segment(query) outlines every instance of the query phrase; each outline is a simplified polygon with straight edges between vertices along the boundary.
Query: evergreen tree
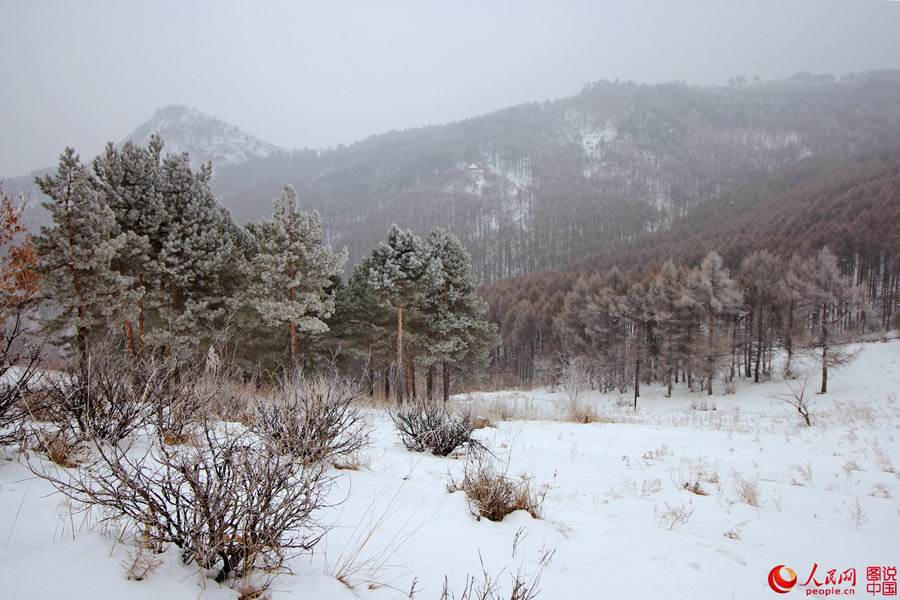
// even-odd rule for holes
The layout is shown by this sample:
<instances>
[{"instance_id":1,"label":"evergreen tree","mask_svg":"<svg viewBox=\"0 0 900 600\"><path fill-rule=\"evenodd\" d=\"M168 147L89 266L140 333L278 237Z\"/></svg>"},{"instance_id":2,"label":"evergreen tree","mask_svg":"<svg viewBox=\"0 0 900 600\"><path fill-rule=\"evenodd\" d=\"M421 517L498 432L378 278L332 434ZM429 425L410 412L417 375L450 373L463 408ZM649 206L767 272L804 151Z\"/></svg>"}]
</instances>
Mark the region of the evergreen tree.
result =
<instances>
[{"instance_id":1,"label":"evergreen tree","mask_svg":"<svg viewBox=\"0 0 900 600\"><path fill-rule=\"evenodd\" d=\"M126 342L132 355L142 354L144 349L144 336L146 317L145 291L159 286L160 228L165 218L161 189L160 156L163 144L160 138L154 135L145 149L127 141L119 151L112 143L107 145L105 152L94 160L93 166L99 191L114 214L120 231L126 236L125 242L113 262L114 267L121 275L129 277L132 285L138 296L137 305L134 310L124 307Z\"/></svg>"},{"instance_id":2,"label":"evergreen tree","mask_svg":"<svg viewBox=\"0 0 900 600\"><path fill-rule=\"evenodd\" d=\"M420 309L424 319L424 336L427 341L429 355L428 389L429 396L433 391L432 386L433 366L440 362L442 369L442 399L448 401L452 371L466 365L474 365L483 362L493 347L499 343L497 327L487 319L488 307L477 293L476 284L471 272L471 258L457 237L440 229L434 229L425 241L425 252L432 257L438 258L441 266L441 276L438 287L425 294Z\"/></svg>"},{"instance_id":3,"label":"evergreen tree","mask_svg":"<svg viewBox=\"0 0 900 600\"><path fill-rule=\"evenodd\" d=\"M216 202L209 188L211 166L207 164L193 173L186 152L179 155L168 155L162 160L160 189L164 217L159 227L158 285L151 293L153 305L159 307L152 336L147 335L151 344L169 349L174 346L187 345L197 348L203 343L211 340L214 331L234 308L232 300L239 271L240 237L228 212Z\"/></svg>"},{"instance_id":4,"label":"evergreen tree","mask_svg":"<svg viewBox=\"0 0 900 600\"><path fill-rule=\"evenodd\" d=\"M56 174L36 178L36 183L51 200L42 204L51 214L53 226L41 228L41 233L33 241L39 257L43 281L42 299L52 303L58 311L58 315L46 322L48 332L60 334L59 341L63 343L74 342L82 358L86 356L90 339L106 329L114 317L120 318L121 308L137 296L129 280L111 268L113 261L124 245L125 237L119 234L114 214L103 200L89 171L84 167L73 149L67 148L61 156Z\"/></svg>"},{"instance_id":5,"label":"evergreen tree","mask_svg":"<svg viewBox=\"0 0 900 600\"><path fill-rule=\"evenodd\" d=\"M308 337L321 334L329 329L325 321L335 310L334 296L330 291L335 278L339 277L346 259L346 251L335 254L330 247L322 243L321 219L317 213L301 212L296 192L292 186L285 184L281 196L274 201L275 212L272 218L248 225L247 229L255 241L255 252L246 263L247 290L245 299L266 325L283 328L288 350L289 365L296 366L299 360L298 336Z\"/></svg>"},{"instance_id":6,"label":"evergreen tree","mask_svg":"<svg viewBox=\"0 0 900 600\"><path fill-rule=\"evenodd\" d=\"M404 309L421 305L425 295L441 286L443 277L441 261L427 252L421 239L408 230L401 230L394 224L389 231L387 241L378 246L372 253L368 264L367 283L370 290L377 295L381 303L391 306L396 310L397 342L396 362L398 382L405 381L408 387L414 380L412 376L405 373L404 368L412 365L404 365L403 357L404 351ZM397 395L401 400L404 389L404 385L396 385Z\"/></svg>"}]
</instances>

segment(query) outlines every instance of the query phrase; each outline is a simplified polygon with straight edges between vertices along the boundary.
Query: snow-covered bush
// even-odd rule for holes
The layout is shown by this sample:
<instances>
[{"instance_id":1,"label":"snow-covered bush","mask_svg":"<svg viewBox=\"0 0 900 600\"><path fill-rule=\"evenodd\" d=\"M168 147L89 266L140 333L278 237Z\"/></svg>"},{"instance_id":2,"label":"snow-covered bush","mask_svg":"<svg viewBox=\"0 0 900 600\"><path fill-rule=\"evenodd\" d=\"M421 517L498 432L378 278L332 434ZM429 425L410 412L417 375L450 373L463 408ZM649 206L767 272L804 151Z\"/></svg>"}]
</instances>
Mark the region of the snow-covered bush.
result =
<instances>
[{"instance_id":1,"label":"snow-covered bush","mask_svg":"<svg viewBox=\"0 0 900 600\"><path fill-rule=\"evenodd\" d=\"M447 456L460 446L467 445L471 448L480 449L482 445L470 436L476 427L469 413L454 415L443 405L429 399L417 399L404 406L388 412L405 447L409 450L419 452L431 451L432 455Z\"/></svg>"},{"instance_id":2,"label":"snow-covered bush","mask_svg":"<svg viewBox=\"0 0 900 600\"><path fill-rule=\"evenodd\" d=\"M194 445L170 446L152 438L145 451L137 453L112 444L99 444L91 461L75 471L60 472L41 463L32 463L31 468L39 476L49 481L66 496L118 523L116 529L159 551L172 544L179 548L185 564L196 563L202 568L216 570L215 580L220 582L248 576L256 569L275 572L291 554L312 548L323 534L313 521L313 512L322 506L331 481L322 463L305 464L271 451L254 435L242 427L205 423L200 440Z\"/></svg>"},{"instance_id":3,"label":"snow-covered bush","mask_svg":"<svg viewBox=\"0 0 900 600\"><path fill-rule=\"evenodd\" d=\"M320 377L307 379L300 377L284 381L262 402L257 407L254 413L251 427L274 452L291 456L303 462L325 461L357 454L368 442L368 434L360 412L353 403L363 395L356 386L333 377Z\"/></svg>"}]
</instances>

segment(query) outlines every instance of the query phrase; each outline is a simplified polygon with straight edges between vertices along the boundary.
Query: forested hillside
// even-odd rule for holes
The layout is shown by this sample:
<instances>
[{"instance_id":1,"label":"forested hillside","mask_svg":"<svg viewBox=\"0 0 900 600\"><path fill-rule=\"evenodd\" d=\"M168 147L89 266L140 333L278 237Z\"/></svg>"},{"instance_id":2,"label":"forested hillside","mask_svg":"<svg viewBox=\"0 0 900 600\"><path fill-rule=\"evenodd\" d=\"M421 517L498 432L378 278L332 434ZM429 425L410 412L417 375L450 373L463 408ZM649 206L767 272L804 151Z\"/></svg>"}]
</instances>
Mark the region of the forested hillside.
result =
<instances>
[{"instance_id":1,"label":"forested hillside","mask_svg":"<svg viewBox=\"0 0 900 600\"><path fill-rule=\"evenodd\" d=\"M527 104L455 123L374 136L353 145L319 152L310 149L220 168L212 182L213 190L239 221L261 217L283 182L293 183L305 205L322 213L326 239L337 247L348 245L351 265L359 260L393 222L423 234L438 225L458 235L472 255L474 272L482 283L560 266L612 244L666 228L671 222L705 204L727 202L740 190L806 158L843 156L896 139L900 131L900 71L887 71L835 78L800 74L786 81L699 88L679 83L652 85L601 81L587 85L579 95L553 102Z\"/></svg>"},{"instance_id":2,"label":"forested hillside","mask_svg":"<svg viewBox=\"0 0 900 600\"><path fill-rule=\"evenodd\" d=\"M549 376L557 371L559 354L572 348L556 320L579 287L593 281L596 288L606 287L613 271L629 286L637 284L649 289L669 260L681 270L697 267L712 250L721 255L724 269L746 291L750 287L747 258L762 251L770 256L775 281L786 276L791 258L810 259L825 245L834 253L837 266L848 282L856 286L854 320L858 332L895 325L900 289L900 147L896 144L838 159L809 159L770 176L757 176L727 198L698 207L690 215L675 219L668 229L609 246L565 268L507 280L484 288L494 319L501 324L502 345L497 354L498 370L524 381L534 380L544 368ZM772 318L764 346L783 342L785 321L783 289L771 299ZM747 319L754 315L747 296L741 309L733 314L745 334L758 326Z\"/></svg>"}]
</instances>

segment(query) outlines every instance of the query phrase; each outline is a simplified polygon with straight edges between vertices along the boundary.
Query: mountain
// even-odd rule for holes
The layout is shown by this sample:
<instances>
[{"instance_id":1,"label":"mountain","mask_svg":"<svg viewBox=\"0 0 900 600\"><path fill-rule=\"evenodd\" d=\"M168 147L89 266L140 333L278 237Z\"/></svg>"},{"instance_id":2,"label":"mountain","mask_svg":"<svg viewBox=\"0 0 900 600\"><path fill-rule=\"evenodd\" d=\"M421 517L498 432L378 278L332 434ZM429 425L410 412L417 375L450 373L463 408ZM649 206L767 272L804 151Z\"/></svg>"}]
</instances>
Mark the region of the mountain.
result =
<instances>
[{"instance_id":1,"label":"mountain","mask_svg":"<svg viewBox=\"0 0 900 600\"><path fill-rule=\"evenodd\" d=\"M707 204L724 202L746 185L808 159L839 157L895 140L900 134L900 70L835 77L802 74L785 81L701 88L680 83L652 85L603 81L587 84L580 94L552 102L532 103L449 124L387 133L326 151L300 151L220 169L213 184L216 194L240 221L265 216L284 181L294 184L304 204L322 213L328 241L350 249L351 262L369 252L394 222L423 234L437 225L457 234L472 254L474 271L483 283L561 266L609 246L668 228L672 222Z\"/></svg>"},{"instance_id":2,"label":"mountain","mask_svg":"<svg viewBox=\"0 0 900 600\"><path fill-rule=\"evenodd\" d=\"M151 135L158 134L164 141L164 152L171 153L188 152L195 167L208 162L213 163L214 173L223 168L236 166L248 161L256 161L288 156L289 151L258 139L236 127L193 107L182 105L170 105L157 110L151 118L139 126L117 146L129 140L139 145L146 145ZM21 197L28 203L23 220L32 228L44 223L48 216L40 205L44 199L34 182L35 177L54 171L50 166L34 171L24 176L3 179L3 192L12 197ZM82 161L88 164L92 158L82 156Z\"/></svg>"},{"instance_id":3,"label":"mountain","mask_svg":"<svg viewBox=\"0 0 900 600\"><path fill-rule=\"evenodd\" d=\"M349 145L323 150L282 150L189 107L164 107L128 138L143 144L153 130L163 135L166 151L188 151L197 163L212 159L215 171L211 185L216 196L241 223L267 216L284 182L294 184L304 205L322 214L325 238L332 246L349 248L352 265L382 240L392 222L422 234L437 226L457 234L471 253L476 276L484 283L561 267L609 247L669 228L702 207L718 206L773 175L809 160L837 159L900 139L900 70L853 74L840 78L802 74L781 82L705 87L677 83L641 85L630 82L592 81L577 95L550 102L527 104L449 124L385 133ZM15 186L4 182L6 192L16 192Z\"/></svg>"},{"instance_id":4,"label":"mountain","mask_svg":"<svg viewBox=\"0 0 900 600\"><path fill-rule=\"evenodd\" d=\"M193 107L182 105L171 105L157 110L151 119L141 125L122 142L129 141L142 146L147 144L151 135L157 134L165 141L165 152L176 153L188 152L194 165L212 162L215 168L238 164L253 159L266 158L281 154L287 154L286 150L258 139L232 125L204 113Z\"/></svg>"}]
</instances>

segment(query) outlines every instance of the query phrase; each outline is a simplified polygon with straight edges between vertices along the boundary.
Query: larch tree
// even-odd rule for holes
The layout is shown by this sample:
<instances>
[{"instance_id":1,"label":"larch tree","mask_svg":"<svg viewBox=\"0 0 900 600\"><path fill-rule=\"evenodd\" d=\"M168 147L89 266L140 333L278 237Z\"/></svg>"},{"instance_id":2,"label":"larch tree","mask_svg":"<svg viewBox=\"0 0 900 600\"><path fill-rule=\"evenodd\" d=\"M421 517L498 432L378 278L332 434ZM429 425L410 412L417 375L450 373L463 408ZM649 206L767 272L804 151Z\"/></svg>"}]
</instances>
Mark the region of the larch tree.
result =
<instances>
[{"instance_id":1,"label":"larch tree","mask_svg":"<svg viewBox=\"0 0 900 600\"><path fill-rule=\"evenodd\" d=\"M826 394L829 368L843 366L856 357L856 353L842 344L847 341L843 328L843 320L852 310L857 300L857 290L850 280L842 275L836 257L826 246L817 253L803 262L800 277L805 286L805 292L815 328L815 345L819 351L822 376L820 394Z\"/></svg>"},{"instance_id":2,"label":"larch tree","mask_svg":"<svg viewBox=\"0 0 900 600\"><path fill-rule=\"evenodd\" d=\"M52 304L58 313L45 324L48 331L60 335L59 341L65 343L74 342L81 357L87 356L89 339L105 329L133 293L130 281L111 268L113 261L122 248L125 238L119 233L114 214L102 198L89 172L72 149L68 147L61 156L56 174L36 178L36 183L50 200L42 204L50 213L54 225L42 227L41 232L34 240L43 278L42 299Z\"/></svg>"},{"instance_id":3,"label":"larch tree","mask_svg":"<svg viewBox=\"0 0 900 600\"><path fill-rule=\"evenodd\" d=\"M296 192L292 185L285 185L279 198L274 200L274 217L246 226L255 243L255 253L245 263L247 283L246 301L265 323L273 327L283 327L288 349L289 365L294 368L299 362L298 338L319 335L328 330L326 322L335 309L335 300L331 290L334 279L339 277L347 257L346 250L335 254L330 246L323 244L321 217L316 213L308 213L301 210Z\"/></svg>"},{"instance_id":4,"label":"larch tree","mask_svg":"<svg viewBox=\"0 0 900 600\"><path fill-rule=\"evenodd\" d=\"M719 254L712 250L702 261L700 265L689 274L687 285L696 307L705 320L704 326L706 337L704 348L708 396L713 394L713 380L716 369L717 358L725 348L722 328L724 320L739 313L743 302L743 295L738 285L729 275Z\"/></svg>"},{"instance_id":5,"label":"larch tree","mask_svg":"<svg viewBox=\"0 0 900 600\"><path fill-rule=\"evenodd\" d=\"M754 382L759 384L765 348L772 344L770 323L780 301L779 284L782 279L784 269L782 261L766 250L757 250L742 261L739 274L739 279L743 287L745 301L749 312L750 322L747 329L752 332L755 326L755 363L753 369ZM750 361L748 352L747 368L746 375L749 376ZM748 350L752 345L748 343Z\"/></svg>"}]
</instances>

